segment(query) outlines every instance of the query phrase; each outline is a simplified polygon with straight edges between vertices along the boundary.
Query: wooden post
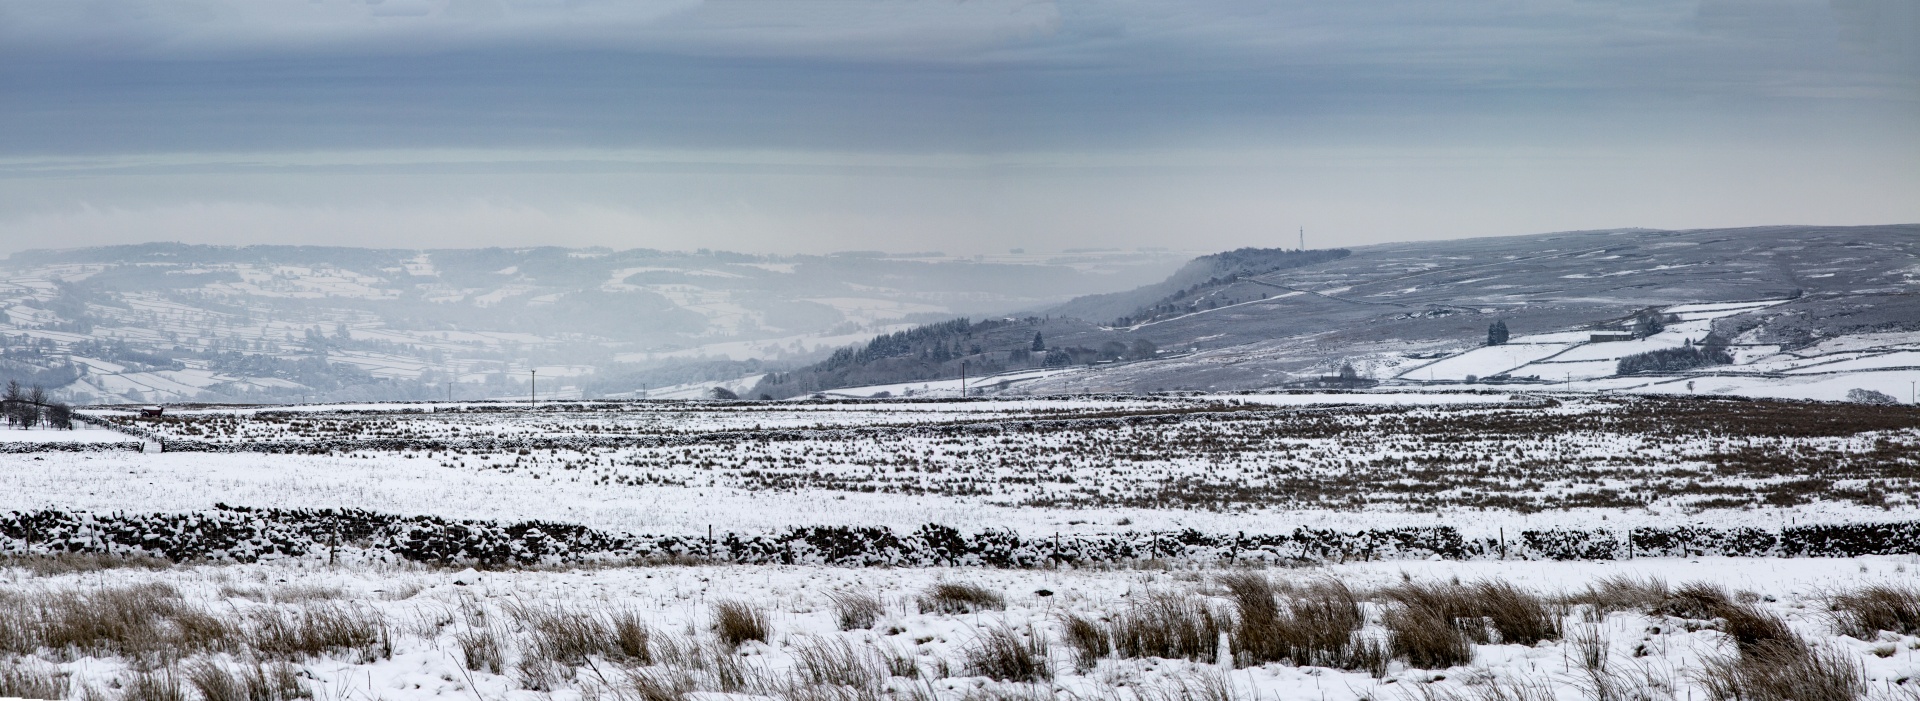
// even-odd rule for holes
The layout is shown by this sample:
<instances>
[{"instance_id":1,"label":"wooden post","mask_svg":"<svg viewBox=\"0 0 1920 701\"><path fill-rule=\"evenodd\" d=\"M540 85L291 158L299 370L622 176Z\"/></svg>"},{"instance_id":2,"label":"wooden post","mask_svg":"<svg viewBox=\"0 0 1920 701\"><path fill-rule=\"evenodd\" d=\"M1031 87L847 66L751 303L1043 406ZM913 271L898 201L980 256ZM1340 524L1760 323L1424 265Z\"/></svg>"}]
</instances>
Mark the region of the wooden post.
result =
<instances>
[{"instance_id":1,"label":"wooden post","mask_svg":"<svg viewBox=\"0 0 1920 701\"><path fill-rule=\"evenodd\" d=\"M1504 527L1499 528L1499 539L1501 554L1501 559L1503 560L1507 558L1507 551L1504 539Z\"/></svg>"}]
</instances>

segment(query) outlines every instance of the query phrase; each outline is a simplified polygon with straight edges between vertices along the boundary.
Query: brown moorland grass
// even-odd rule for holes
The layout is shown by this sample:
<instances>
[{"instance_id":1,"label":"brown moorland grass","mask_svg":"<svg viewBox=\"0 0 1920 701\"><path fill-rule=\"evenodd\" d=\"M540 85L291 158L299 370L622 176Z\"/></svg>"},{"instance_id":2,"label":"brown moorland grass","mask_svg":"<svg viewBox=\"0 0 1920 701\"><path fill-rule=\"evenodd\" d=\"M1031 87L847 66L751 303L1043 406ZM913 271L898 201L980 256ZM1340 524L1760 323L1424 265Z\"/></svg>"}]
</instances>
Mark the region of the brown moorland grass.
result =
<instances>
[{"instance_id":1,"label":"brown moorland grass","mask_svg":"<svg viewBox=\"0 0 1920 701\"><path fill-rule=\"evenodd\" d=\"M1006 604L1003 596L999 593L971 583L955 582L941 582L935 584L918 598L918 607L922 613L931 612L954 614L971 613L990 610L1005 610Z\"/></svg>"},{"instance_id":2,"label":"brown moorland grass","mask_svg":"<svg viewBox=\"0 0 1920 701\"><path fill-rule=\"evenodd\" d=\"M720 641L730 648L735 648L749 641L767 642L771 635L771 624L765 611L748 602L733 600L718 602L713 606L715 631Z\"/></svg>"},{"instance_id":3,"label":"brown moorland grass","mask_svg":"<svg viewBox=\"0 0 1920 701\"><path fill-rule=\"evenodd\" d=\"M1106 627L1096 621L1078 614L1067 613L1061 616L1063 631L1063 641L1073 654L1077 671L1083 672L1092 670L1099 660L1111 654L1113 647Z\"/></svg>"},{"instance_id":4,"label":"brown moorland grass","mask_svg":"<svg viewBox=\"0 0 1920 701\"><path fill-rule=\"evenodd\" d=\"M885 606L879 597L869 593L857 592L839 592L830 596L834 609L838 628L843 631L872 628L885 611Z\"/></svg>"},{"instance_id":5,"label":"brown moorland grass","mask_svg":"<svg viewBox=\"0 0 1920 701\"><path fill-rule=\"evenodd\" d=\"M1300 665L1384 671L1385 655L1376 642L1356 637L1366 621L1357 596L1340 580L1318 581L1284 594L1261 574L1237 573L1220 578L1235 611L1232 628L1237 663L1243 665L1288 660Z\"/></svg>"},{"instance_id":6,"label":"brown moorland grass","mask_svg":"<svg viewBox=\"0 0 1920 701\"><path fill-rule=\"evenodd\" d=\"M617 662L652 663L649 645L650 631L636 612L623 609L577 609L554 605L532 605L515 603L505 609L528 633L529 644L525 654L556 663L575 667L585 665L591 656Z\"/></svg>"},{"instance_id":7,"label":"brown moorland grass","mask_svg":"<svg viewBox=\"0 0 1920 701\"><path fill-rule=\"evenodd\" d=\"M1920 634L1920 590L1912 587L1881 584L1834 595L1829 602L1836 630L1842 634L1863 640L1874 640L1882 631L1902 635Z\"/></svg>"},{"instance_id":8,"label":"brown moorland grass","mask_svg":"<svg viewBox=\"0 0 1920 701\"><path fill-rule=\"evenodd\" d=\"M968 673L1001 681L1028 682L1043 682L1052 678L1047 636L1039 630L1016 631L1005 625L996 625L983 630L974 642L964 650Z\"/></svg>"},{"instance_id":9,"label":"brown moorland grass","mask_svg":"<svg viewBox=\"0 0 1920 701\"><path fill-rule=\"evenodd\" d=\"M252 626L248 634L252 649L268 658L292 661L334 654L345 655L362 663L391 657L392 645L386 620L378 610L360 606L329 603L296 607L282 606L251 611Z\"/></svg>"},{"instance_id":10,"label":"brown moorland grass","mask_svg":"<svg viewBox=\"0 0 1920 701\"><path fill-rule=\"evenodd\" d=\"M174 659L197 652L227 650L238 641L237 630L225 621L185 602L173 588L156 583L123 586L0 593L0 651L26 655L44 648L66 657L92 655L122 656L147 662Z\"/></svg>"},{"instance_id":11,"label":"brown moorland grass","mask_svg":"<svg viewBox=\"0 0 1920 701\"><path fill-rule=\"evenodd\" d=\"M1839 650L1808 645L1798 639L1792 643L1772 642L1740 650L1736 655L1710 658L1694 676L1706 693L1707 701L1856 701L1865 698L1870 689L1858 663Z\"/></svg>"},{"instance_id":12,"label":"brown moorland grass","mask_svg":"<svg viewBox=\"0 0 1920 701\"><path fill-rule=\"evenodd\" d=\"M288 701L313 698L313 691L300 677L296 669L285 663L243 665L237 673L212 660L204 659L186 668L186 680L198 693L202 701Z\"/></svg>"},{"instance_id":13,"label":"brown moorland grass","mask_svg":"<svg viewBox=\"0 0 1920 701\"><path fill-rule=\"evenodd\" d=\"M1120 657L1131 658L1154 657L1212 662L1218 657L1220 634L1230 626L1230 618L1214 610L1204 598L1196 595L1162 592L1147 595L1114 617L1109 628L1114 650Z\"/></svg>"},{"instance_id":14,"label":"brown moorland grass","mask_svg":"<svg viewBox=\"0 0 1920 701\"><path fill-rule=\"evenodd\" d=\"M27 664L22 661L12 661L0 668L0 697L55 700L67 698L70 675L49 666Z\"/></svg>"}]
</instances>

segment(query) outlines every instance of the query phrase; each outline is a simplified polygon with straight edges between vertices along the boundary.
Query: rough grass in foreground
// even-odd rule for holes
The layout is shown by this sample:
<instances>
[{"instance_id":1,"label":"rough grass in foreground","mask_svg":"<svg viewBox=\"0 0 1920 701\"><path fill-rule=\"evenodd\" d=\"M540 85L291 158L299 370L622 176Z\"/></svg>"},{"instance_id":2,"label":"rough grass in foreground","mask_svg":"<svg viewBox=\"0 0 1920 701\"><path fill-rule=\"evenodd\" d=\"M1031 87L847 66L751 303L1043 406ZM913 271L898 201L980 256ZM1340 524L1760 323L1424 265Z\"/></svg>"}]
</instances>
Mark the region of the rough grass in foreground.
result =
<instances>
[{"instance_id":1,"label":"rough grass in foreground","mask_svg":"<svg viewBox=\"0 0 1920 701\"><path fill-rule=\"evenodd\" d=\"M1019 631L1004 625L996 625L982 631L972 645L965 650L967 672L1000 681L1041 682L1051 679L1053 675L1049 662L1049 646L1044 631L1031 629Z\"/></svg>"},{"instance_id":2,"label":"rough grass in foreground","mask_svg":"<svg viewBox=\"0 0 1920 701\"><path fill-rule=\"evenodd\" d=\"M921 613L932 612L952 614L992 610L1006 610L1005 599L1001 594L970 583L942 582L934 585L917 600Z\"/></svg>"},{"instance_id":3,"label":"rough grass in foreground","mask_svg":"<svg viewBox=\"0 0 1920 701\"><path fill-rule=\"evenodd\" d=\"M1902 635L1920 634L1920 591L1910 586L1874 585L1832 597L1830 604L1836 629L1841 633L1862 640L1874 640L1882 631Z\"/></svg>"},{"instance_id":4,"label":"rough grass in foreground","mask_svg":"<svg viewBox=\"0 0 1920 701\"><path fill-rule=\"evenodd\" d=\"M722 601L714 605L714 627L720 641L731 649L750 641L768 642L771 631L771 625L765 612L751 603L740 601Z\"/></svg>"}]
</instances>

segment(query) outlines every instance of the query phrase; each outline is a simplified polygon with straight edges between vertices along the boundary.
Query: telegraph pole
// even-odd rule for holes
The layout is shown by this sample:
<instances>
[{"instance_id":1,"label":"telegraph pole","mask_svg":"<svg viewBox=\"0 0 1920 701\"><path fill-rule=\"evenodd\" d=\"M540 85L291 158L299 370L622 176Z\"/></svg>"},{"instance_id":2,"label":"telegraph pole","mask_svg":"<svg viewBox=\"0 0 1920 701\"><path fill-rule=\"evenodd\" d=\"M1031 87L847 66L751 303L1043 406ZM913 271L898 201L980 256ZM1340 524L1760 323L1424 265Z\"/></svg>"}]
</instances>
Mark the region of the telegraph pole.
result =
<instances>
[{"instance_id":1,"label":"telegraph pole","mask_svg":"<svg viewBox=\"0 0 1920 701\"><path fill-rule=\"evenodd\" d=\"M537 402L537 369L530 369L530 407L534 406Z\"/></svg>"},{"instance_id":2,"label":"telegraph pole","mask_svg":"<svg viewBox=\"0 0 1920 701\"><path fill-rule=\"evenodd\" d=\"M962 360L960 367L961 391L961 397L967 397L966 378L966 373L968 361Z\"/></svg>"},{"instance_id":3,"label":"telegraph pole","mask_svg":"<svg viewBox=\"0 0 1920 701\"><path fill-rule=\"evenodd\" d=\"M1304 240L1304 228L1302 225L1299 230L1299 247L1301 251L1305 251Z\"/></svg>"}]
</instances>

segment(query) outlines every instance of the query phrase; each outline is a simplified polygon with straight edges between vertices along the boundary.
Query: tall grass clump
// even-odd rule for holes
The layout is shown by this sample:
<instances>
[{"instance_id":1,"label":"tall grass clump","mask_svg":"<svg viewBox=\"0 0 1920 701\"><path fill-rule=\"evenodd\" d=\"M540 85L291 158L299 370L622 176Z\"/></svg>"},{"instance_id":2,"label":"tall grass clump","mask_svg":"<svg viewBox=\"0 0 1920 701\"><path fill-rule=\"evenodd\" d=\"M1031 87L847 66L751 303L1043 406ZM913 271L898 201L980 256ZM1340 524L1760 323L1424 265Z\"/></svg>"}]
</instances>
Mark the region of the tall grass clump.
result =
<instances>
[{"instance_id":1,"label":"tall grass clump","mask_svg":"<svg viewBox=\"0 0 1920 701\"><path fill-rule=\"evenodd\" d=\"M1049 647L1047 639L1041 631L1031 629L1021 634L1003 624L986 629L965 651L966 668L972 674L1000 681L1029 682L1041 682L1053 678L1049 661Z\"/></svg>"},{"instance_id":2,"label":"tall grass clump","mask_svg":"<svg viewBox=\"0 0 1920 701\"><path fill-rule=\"evenodd\" d=\"M1829 601L1837 632L1862 640L1873 640L1883 631L1901 635L1920 635L1920 591L1913 588L1889 585L1875 585L1837 595Z\"/></svg>"},{"instance_id":3,"label":"tall grass clump","mask_svg":"<svg viewBox=\"0 0 1920 701\"><path fill-rule=\"evenodd\" d=\"M1096 665L1098 661L1112 653L1113 647L1108 631L1101 623L1080 615L1070 613L1062 615L1063 641L1073 653L1077 670L1081 672L1091 671Z\"/></svg>"},{"instance_id":4,"label":"tall grass clump","mask_svg":"<svg viewBox=\"0 0 1920 701\"><path fill-rule=\"evenodd\" d=\"M806 686L825 687L859 696L874 694L879 691L890 676L886 662L877 649L871 647L857 648L844 638L811 638L800 642L793 647L794 672L796 681Z\"/></svg>"},{"instance_id":5,"label":"tall grass clump","mask_svg":"<svg viewBox=\"0 0 1920 701\"><path fill-rule=\"evenodd\" d=\"M188 668L186 675L187 681L198 693L202 701L290 701L313 698L312 689L303 682L294 668L287 663L256 664L244 665L237 674L213 660L203 660Z\"/></svg>"},{"instance_id":6,"label":"tall grass clump","mask_svg":"<svg viewBox=\"0 0 1920 701\"><path fill-rule=\"evenodd\" d=\"M629 673L625 689L616 690L616 698L624 700L630 698L634 701L683 701L691 696L696 688L696 681L690 673L680 669L647 668L635 670Z\"/></svg>"},{"instance_id":7,"label":"tall grass clump","mask_svg":"<svg viewBox=\"0 0 1920 701\"><path fill-rule=\"evenodd\" d=\"M1220 579L1235 610L1232 629L1239 664L1289 660L1298 665L1324 666L1346 669L1378 669L1384 665L1385 656L1377 643L1357 637L1366 620L1357 597L1345 584L1336 580L1318 582L1286 595L1262 575L1243 572Z\"/></svg>"},{"instance_id":8,"label":"tall grass clump","mask_svg":"<svg viewBox=\"0 0 1920 701\"><path fill-rule=\"evenodd\" d=\"M1551 604L1541 597L1504 582L1484 581L1472 585L1469 589L1475 604L1474 612L1484 618L1487 625L1502 644L1534 645L1542 641L1560 639L1562 618Z\"/></svg>"},{"instance_id":9,"label":"tall grass clump","mask_svg":"<svg viewBox=\"0 0 1920 701\"><path fill-rule=\"evenodd\" d=\"M126 685L120 697L120 701L188 701L189 697L179 679L169 669L137 673Z\"/></svg>"},{"instance_id":10,"label":"tall grass clump","mask_svg":"<svg viewBox=\"0 0 1920 701\"><path fill-rule=\"evenodd\" d=\"M767 613L747 602L734 600L717 602L714 606L714 627L719 640L731 649L750 641L768 642L771 633L771 626Z\"/></svg>"},{"instance_id":11,"label":"tall grass clump","mask_svg":"<svg viewBox=\"0 0 1920 701\"><path fill-rule=\"evenodd\" d=\"M70 675L55 669L47 669L16 662L0 667L0 697L55 700L67 698Z\"/></svg>"},{"instance_id":12,"label":"tall grass clump","mask_svg":"<svg viewBox=\"0 0 1920 701\"><path fill-rule=\"evenodd\" d=\"M1228 618L1213 610L1202 597L1158 592L1147 596L1116 616L1110 628L1113 647L1118 656L1129 658L1156 657L1170 659L1186 659L1211 662L1218 657L1220 633L1227 629Z\"/></svg>"},{"instance_id":13,"label":"tall grass clump","mask_svg":"<svg viewBox=\"0 0 1920 701\"><path fill-rule=\"evenodd\" d=\"M1723 587L1706 582L1690 582L1673 590L1654 612L1673 617L1704 620L1719 617L1725 609L1732 604L1731 598Z\"/></svg>"},{"instance_id":14,"label":"tall grass clump","mask_svg":"<svg viewBox=\"0 0 1920 701\"><path fill-rule=\"evenodd\" d=\"M1695 676L1706 694L1707 701L1856 701L1868 695L1869 686L1858 663L1842 651L1807 645L1802 641L1798 644L1769 643L1744 650L1735 655L1709 658Z\"/></svg>"},{"instance_id":15,"label":"tall grass clump","mask_svg":"<svg viewBox=\"0 0 1920 701\"><path fill-rule=\"evenodd\" d=\"M840 630L845 631L860 629L871 629L886 610L880 598L872 594L856 592L842 592L831 595L837 624Z\"/></svg>"},{"instance_id":16,"label":"tall grass clump","mask_svg":"<svg viewBox=\"0 0 1920 701\"><path fill-rule=\"evenodd\" d=\"M582 666L593 657L619 662L652 663L649 647L650 631L635 612L628 610L577 610L564 607L516 604L508 606L507 611L529 634L528 655L567 666Z\"/></svg>"},{"instance_id":17,"label":"tall grass clump","mask_svg":"<svg viewBox=\"0 0 1920 701\"><path fill-rule=\"evenodd\" d=\"M1389 633L1389 652L1394 657L1404 659L1413 667L1432 669L1443 669L1470 663L1472 658L1472 642L1451 621L1427 609L1403 606L1388 611L1382 620Z\"/></svg>"},{"instance_id":18,"label":"tall grass clump","mask_svg":"<svg viewBox=\"0 0 1920 701\"><path fill-rule=\"evenodd\" d=\"M1669 597L1671 591L1665 580L1655 577L1636 578L1625 575L1610 575L1589 583L1585 590L1562 597L1562 602L1570 606L1586 605L1595 621L1611 612L1634 612L1649 613L1658 610Z\"/></svg>"},{"instance_id":19,"label":"tall grass clump","mask_svg":"<svg viewBox=\"0 0 1920 701\"><path fill-rule=\"evenodd\" d=\"M501 674L505 667L505 652L500 633L491 627L484 626L470 627L466 630L455 634L455 642L461 653L464 667L469 670Z\"/></svg>"},{"instance_id":20,"label":"tall grass clump","mask_svg":"<svg viewBox=\"0 0 1920 701\"><path fill-rule=\"evenodd\" d=\"M1387 599L1401 605L1385 615L1385 623L1391 635L1393 653L1417 667L1442 668L1470 662L1472 643L1533 644L1562 637L1561 617L1554 604L1537 595L1504 582L1484 581L1472 584L1407 582L1382 591Z\"/></svg>"},{"instance_id":21,"label":"tall grass clump","mask_svg":"<svg viewBox=\"0 0 1920 701\"><path fill-rule=\"evenodd\" d=\"M185 603L174 589L157 583L128 586L0 593L0 651L26 655L45 649L64 656L115 655L144 660L174 659L197 652L227 650L237 643L236 631L225 620Z\"/></svg>"},{"instance_id":22,"label":"tall grass clump","mask_svg":"<svg viewBox=\"0 0 1920 701\"><path fill-rule=\"evenodd\" d=\"M970 583L942 582L931 586L918 600L918 608L923 613L932 612L950 614L959 614L990 610L1005 610L1006 604L1003 596L999 593Z\"/></svg>"},{"instance_id":23,"label":"tall grass clump","mask_svg":"<svg viewBox=\"0 0 1920 701\"><path fill-rule=\"evenodd\" d=\"M363 663L391 657L392 646L386 621L377 610L355 606L324 604L302 607L278 607L253 612L249 635L253 649L270 659L295 660L332 655L348 655Z\"/></svg>"}]
</instances>

